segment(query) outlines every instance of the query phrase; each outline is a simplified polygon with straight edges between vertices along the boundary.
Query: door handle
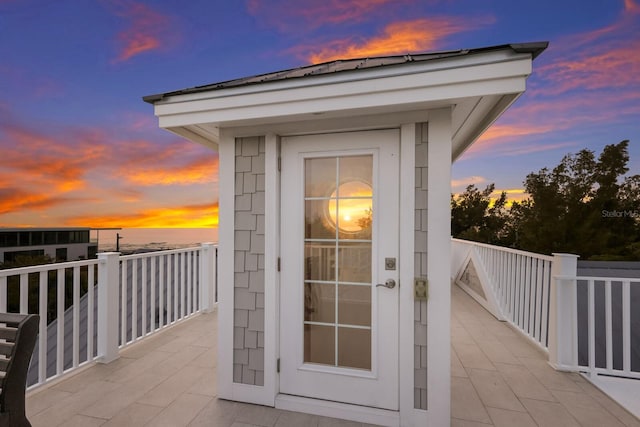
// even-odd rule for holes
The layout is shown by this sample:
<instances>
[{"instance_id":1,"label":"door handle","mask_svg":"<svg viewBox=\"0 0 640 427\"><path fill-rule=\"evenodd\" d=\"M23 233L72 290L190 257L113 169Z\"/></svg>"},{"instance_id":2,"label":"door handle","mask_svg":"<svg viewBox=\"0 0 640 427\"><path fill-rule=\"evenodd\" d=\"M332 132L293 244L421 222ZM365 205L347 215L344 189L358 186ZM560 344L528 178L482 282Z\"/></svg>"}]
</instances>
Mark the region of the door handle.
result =
<instances>
[{"instance_id":1,"label":"door handle","mask_svg":"<svg viewBox=\"0 0 640 427\"><path fill-rule=\"evenodd\" d=\"M383 284L377 284L376 287L385 287L389 289L393 289L396 285L396 283L394 279L387 279L385 283Z\"/></svg>"}]
</instances>

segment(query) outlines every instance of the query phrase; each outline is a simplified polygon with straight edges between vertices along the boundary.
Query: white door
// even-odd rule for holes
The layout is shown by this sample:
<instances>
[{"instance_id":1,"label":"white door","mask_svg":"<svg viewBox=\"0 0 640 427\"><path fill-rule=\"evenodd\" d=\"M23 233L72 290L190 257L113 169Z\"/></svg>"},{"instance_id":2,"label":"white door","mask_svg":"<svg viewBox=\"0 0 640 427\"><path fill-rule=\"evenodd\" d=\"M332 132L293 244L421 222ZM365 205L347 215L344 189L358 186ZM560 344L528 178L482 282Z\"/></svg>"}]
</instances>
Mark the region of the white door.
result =
<instances>
[{"instance_id":1,"label":"white door","mask_svg":"<svg viewBox=\"0 0 640 427\"><path fill-rule=\"evenodd\" d=\"M282 139L281 245L280 344L280 393L393 410L398 410L398 286L393 286L398 282L399 130L385 130L288 137Z\"/></svg>"}]
</instances>

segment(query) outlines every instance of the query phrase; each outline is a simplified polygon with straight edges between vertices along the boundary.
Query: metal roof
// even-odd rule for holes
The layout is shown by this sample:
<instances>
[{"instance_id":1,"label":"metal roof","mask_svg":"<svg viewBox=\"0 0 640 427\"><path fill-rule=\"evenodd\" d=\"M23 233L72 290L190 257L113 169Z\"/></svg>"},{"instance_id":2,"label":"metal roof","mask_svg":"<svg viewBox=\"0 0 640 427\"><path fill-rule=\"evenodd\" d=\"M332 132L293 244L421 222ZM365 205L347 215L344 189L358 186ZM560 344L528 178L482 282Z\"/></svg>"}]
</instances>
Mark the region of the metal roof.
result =
<instances>
[{"instance_id":1,"label":"metal roof","mask_svg":"<svg viewBox=\"0 0 640 427\"><path fill-rule=\"evenodd\" d=\"M511 49L516 53L530 53L533 60L548 47L548 42L531 42L529 43L509 44L478 48L402 55L373 57L338 60L269 73L252 76L216 83L193 87L176 91L145 96L144 101L153 104L169 96L189 94L266 83L291 79L296 79L347 72L354 72L358 70L395 66L413 62L429 61L457 57L498 50Z\"/></svg>"}]
</instances>

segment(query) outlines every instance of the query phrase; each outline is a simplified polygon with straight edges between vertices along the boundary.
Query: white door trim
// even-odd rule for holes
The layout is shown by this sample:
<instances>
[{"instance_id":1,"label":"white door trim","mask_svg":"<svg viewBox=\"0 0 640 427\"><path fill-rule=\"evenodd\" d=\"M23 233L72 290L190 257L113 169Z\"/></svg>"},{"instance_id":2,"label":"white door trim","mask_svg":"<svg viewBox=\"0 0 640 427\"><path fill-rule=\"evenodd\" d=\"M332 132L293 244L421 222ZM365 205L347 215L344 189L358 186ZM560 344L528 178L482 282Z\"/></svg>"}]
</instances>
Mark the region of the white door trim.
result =
<instances>
[{"instance_id":1,"label":"white door trim","mask_svg":"<svg viewBox=\"0 0 640 427\"><path fill-rule=\"evenodd\" d=\"M386 408L394 412L399 411L398 346L398 289L372 288L372 331L384 331L384 338L378 341L375 333L372 333L372 358L371 371L302 364L302 346L298 341L302 337L287 335L287 331L281 330L281 393L289 393L322 399L333 399L354 404ZM382 261L384 257L398 258L399 250L398 232L399 184L399 132L397 128L378 131L372 131L306 136L283 141L282 194L302 194L301 173L302 159L307 157L339 156L365 154L374 154L374 181L376 185L373 208L380 215L374 219L373 276L373 284L383 282L388 278L399 280L398 271L384 271ZM297 236L293 246L281 245L284 269L282 279L295 283L302 277L301 247L304 239L297 242ZM292 229L303 230L303 203L289 203L281 207L283 227L282 232L290 233ZM280 311L282 325L302 325L302 311ZM295 301L303 301L299 290L288 289L286 294ZM361 389L374 386L378 388L375 393L363 394ZM380 304L378 298L385 298L385 304ZM382 357L382 364L378 363L376 355ZM293 146L287 147L288 140ZM281 310L285 307L283 300Z\"/></svg>"}]
</instances>

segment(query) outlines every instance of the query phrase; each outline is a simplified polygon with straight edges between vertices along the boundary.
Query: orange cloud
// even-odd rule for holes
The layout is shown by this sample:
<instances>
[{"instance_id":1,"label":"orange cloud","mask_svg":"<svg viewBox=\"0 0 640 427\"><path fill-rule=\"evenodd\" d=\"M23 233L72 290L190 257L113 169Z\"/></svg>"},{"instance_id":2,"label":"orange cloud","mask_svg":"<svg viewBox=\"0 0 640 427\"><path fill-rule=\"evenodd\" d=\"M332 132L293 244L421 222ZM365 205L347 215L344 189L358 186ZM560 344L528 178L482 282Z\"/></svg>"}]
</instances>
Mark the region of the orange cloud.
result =
<instances>
[{"instance_id":1,"label":"orange cloud","mask_svg":"<svg viewBox=\"0 0 640 427\"><path fill-rule=\"evenodd\" d=\"M218 226L218 203L206 204L190 205L177 207L150 209L138 212L130 213L119 213L111 215L88 215L72 217L66 219L66 224L79 226L102 227L153 228L209 228Z\"/></svg>"},{"instance_id":2,"label":"orange cloud","mask_svg":"<svg viewBox=\"0 0 640 427\"><path fill-rule=\"evenodd\" d=\"M466 177L459 179L451 179L451 187L454 189L458 188L463 189L470 185L477 185L482 184L487 182L487 178L480 176L469 176L471 177Z\"/></svg>"},{"instance_id":3,"label":"orange cloud","mask_svg":"<svg viewBox=\"0 0 640 427\"><path fill-rule=\"evenodd\" d=\"M553 95L576 89L588 89L623 88L632 85L640 85L640 47L640 40L621 40L622 45L612 48L606 45L597 47L586 52L580 52L579 57L560 59L553 63L539 68L537 72L554 83L546 93Z\"/></svg>"},{"instance_id":4,"label":"orange cloud","mask_svg":"<svg viewBox=\"0 0 640 427\"><path fill-rule=\"evenodd\" d=\"M283 32L292 32L309 31L328 24L332 25L344 23L352 23L361 21L372 14L380 10L385 6L399 6L408 1L388 0L307 0L303 2L296 0L265 1L261 0L248 0L247 5L247 11L257 19L264 22L270 27L274 27Z\"/></svg>"},{"instance_id":5,"label":"orange cloud","mask_svg":"<svg viewBox=\"0 0 640 427\"><path fill-rule=\"evenodd\" d=\"M21 222L31 213L35 215L31 222L46 221L49 225L63 221L55 216L87 211L95 203L105 202L100 206L116 206L120 208L125 204L140 203L161 205L165 201L152 189L170 185L182 185L215 183L217 170L217 156L211 151L192 143L180 140L169 143L151 142L147 140L113 138L107 131L99 129L66 127L60 129L50 126L46 134L35 130L11 116L9 109L0 109L0 125L0 146L5 147L0 165L0 214L11 214ZM157 219L149 218L149 224L158 224L163 221L161 215L157 214ZM189 203L183 195L179 194L175 197L176 203ZM180 222L167 216L167 223ZM196 218L188 222L198 222Z\"/></svg>"},{"instance_id":6,"label":"orange cloud","mask_svg":"<svg viewBox=\"0 0 640 427\"><path fill-rule=\"evenodd\" d=\"M392 23L384 27L382 35L366 40L343 39L323 44L321 48L307 46L294 48L299 52L309 52L307 58L311 63L318 63L341 59L356 58L372 56L412 53L434 49L443 38L459 32L471 30L483 25L487 25L495 21L489 17L477 19L472 23L454 17L440 17Z\"/></svg>"},{"instance_id":7,"label":"orange cloud","mask_svg":"<svg viewBox=\"0 0 640 427\"><path fill-rule=\"evenodd\" d=\"M640 14L640 5L639 5L633 0L624 0L624 6L625 11L634 14Z\"/></svg>"},{"instance_id":8,"label":"orange cloud","mask_svg":"<svg viewBox=\"0 0 640 427\"><path fill-rule=\"evenodd\" d=\"M536 67L536 74L548 81L544 90L536 89L536 93L552 95L562 94L574 90L624 89L631 85L640 85L640 57L637 53L640 48L640 41L637 37L640 7L635 0L624 0L624 8L617 19L609 25L594 30L566 36L551 44L549 52L544 54L552 61L547 65Z\"/></svg>"},{"instance_id":9,"label":"orange cloud","mask_svg":"<svg viewBox=\"0 0 640 427\"><path fill-rule=\"evenodd\" d=\"M144 186L153 185L185 185L197 183L209 183L214 181L218 171L218 166L217 159L212 156L208 158L201 158L184 165L176 165L169 168L158 168L139 170L135 170L128 173L126 177L131 183Z\"/></svg>"},{"instance_id":10,"label":"orange cloud","mask_svg":"<svg viewBox=\"0 0 640 427\"><path fill-rule=\"evenodd\" d=\"M128 27L117 35L119 50L118 56L113 62L121 62L126 61L142 53L166 47L173 42L172 38L174 35L169 33L168 29L173 27L168 16L163 15L144 4L130 1L114 1L111 3L116 9L115 14L126 19L129 23Z\"/></svg>"},{"instance_id":11,"label":"orange cloud","mask_svg":"<svg viewBox=\"0 0 640 427\"><path fill-rule=\"evenodd\" d=\"M23 210L32 210L41 211L70 202L68 198L52 196L45 192L39 193L26 191L18 188L5 187L5 188L0 187L0 215Z\"/></svg>"},{"instance_id":12,"label":"orange cloud","mask_svg":"<svg viewBox=\"0 0 640 427\"><path fill-rule=\"evenodd\" d=\"M53 188L60 192L66 192L86 187L86 183L84 177L91 168L94 161L101 157L104 147L94 145L95 135L88 133L78 133L69 137L70 141L66 142L66 137L61 140L54 136L42 134L14 123L0 123L0 135L4 146L17 148L3 152L3 161L0 169L11 171L12 177L12 182L29 183L49 189Z\"/></svg>"}]
</instances>

